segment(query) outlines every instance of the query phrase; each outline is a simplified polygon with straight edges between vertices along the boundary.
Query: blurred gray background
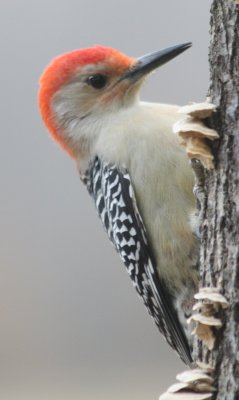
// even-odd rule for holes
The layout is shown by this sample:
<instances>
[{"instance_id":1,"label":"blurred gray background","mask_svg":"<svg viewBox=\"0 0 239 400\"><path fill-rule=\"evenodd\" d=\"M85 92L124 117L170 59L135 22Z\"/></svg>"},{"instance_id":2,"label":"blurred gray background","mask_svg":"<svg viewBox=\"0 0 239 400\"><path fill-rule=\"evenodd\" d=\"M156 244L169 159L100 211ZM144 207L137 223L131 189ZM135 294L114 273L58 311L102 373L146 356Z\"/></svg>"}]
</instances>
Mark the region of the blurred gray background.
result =
<instances>
[{"instance_id":1,"label":"blurred gray background","mask_svg":"<svg viewBox=\"0 0 239 400\"><path fill-rule=\"evenodd\" d=\"M86 191L80 181L74 164L51 140L39 116L37 104L38 79L43 69L51 58L62 52L95 44L102 44L118 48L129 55L137 56L171 45L192 41L194 47L162 68L149 79L142 92L142 98L146 100L185 104L189 101L201 101L205 98L208 83L209 1L159 1L65 0L1 0L0 24L1 62L1 113L0 180L1 184L0 205L1 220L0 283L0 400L135 400L156 400L161 392L175 381L175 374L185 368L177 356L164 342L135 292L121 262L107 238Z\"/></svg>"}]
</instances>

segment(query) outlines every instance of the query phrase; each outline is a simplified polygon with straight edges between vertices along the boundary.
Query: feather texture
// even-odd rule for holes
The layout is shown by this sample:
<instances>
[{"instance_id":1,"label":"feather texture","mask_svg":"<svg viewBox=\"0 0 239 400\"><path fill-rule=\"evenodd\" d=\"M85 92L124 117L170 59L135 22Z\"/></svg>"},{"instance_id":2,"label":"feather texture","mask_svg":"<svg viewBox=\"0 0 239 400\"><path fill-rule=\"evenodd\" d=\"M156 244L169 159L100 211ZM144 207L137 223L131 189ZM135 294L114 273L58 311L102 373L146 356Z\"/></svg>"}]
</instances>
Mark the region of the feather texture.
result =
<instances>
[{"instance_id":1,"label":"feather texture","mask_svg":"<svg viewBox=\"0 0 239 400\"><path fill-rule=\"evenodd\" d=\"M184 362L190 365L192 361L189 345L184 332L178 318L177 313L174 307L174 297L168 292L165 284L159 277L157 272L155 259L151 248L147 238L147 233L136 202L134 191L129 174L125 168L120 168L102 161L97 156L90 164L87 170L81 177L95 203L99 216L110 239L120 256L132 280L134 286L154 320L160 331L164 336L169 344L177 351Z\"/></svg>"}]
</instances>

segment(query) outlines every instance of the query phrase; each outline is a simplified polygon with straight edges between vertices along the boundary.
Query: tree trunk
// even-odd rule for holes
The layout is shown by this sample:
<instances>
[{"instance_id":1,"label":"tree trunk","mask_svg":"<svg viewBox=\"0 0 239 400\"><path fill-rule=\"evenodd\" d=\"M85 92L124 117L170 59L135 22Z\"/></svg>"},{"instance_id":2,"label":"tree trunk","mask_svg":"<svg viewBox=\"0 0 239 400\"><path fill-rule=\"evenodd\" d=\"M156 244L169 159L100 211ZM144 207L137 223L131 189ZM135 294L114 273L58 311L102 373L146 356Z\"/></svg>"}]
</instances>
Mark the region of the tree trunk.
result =
<instances>
[{"instance_id":1,"label":"tree trunk","mask_svg":"<svg viewBox=\"0 0 239 400\"><path fill-rule=\"evenodd\" d=\"M220 316L223 322L223 327L216 334L217 339L213 351L209 351L202 347L199 341L195 344L195 351L201 360L212 363L215 368L215 385L217 389L216 400L239 400L239 7L236 0L213 0L211 8L211 39L209 56L210 66L210 82L209 95L212 101L218 108L218 112L210 122L220 135L220 140L212 146L215 157L215 169L206 173L204 190L206 196L203 209L202 240L200 258L201 286L219 287L229 303L229 308L221 312Z\"/></svg>"}]
</instances>

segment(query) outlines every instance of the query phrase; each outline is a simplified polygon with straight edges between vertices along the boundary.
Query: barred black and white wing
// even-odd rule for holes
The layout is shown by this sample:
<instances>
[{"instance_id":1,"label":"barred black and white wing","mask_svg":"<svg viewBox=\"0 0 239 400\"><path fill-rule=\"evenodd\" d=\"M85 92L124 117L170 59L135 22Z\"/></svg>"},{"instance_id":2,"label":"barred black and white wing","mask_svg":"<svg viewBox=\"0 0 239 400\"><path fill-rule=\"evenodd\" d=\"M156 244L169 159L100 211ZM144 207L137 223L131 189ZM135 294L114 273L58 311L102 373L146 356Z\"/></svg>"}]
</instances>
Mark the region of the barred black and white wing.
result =
<instances>
[{"instance_id":1,"label":"barred black and white wing","mask_svg":"<svg viewBox=\"0 0 239 400\"><path fill-rule=\"evenodd\" d=\"M122 170L110 164L103 162L98 158L94 159L84 176L81 177L94 201L100 217L111 241L114 245L122 260L129 274L138 293L142 298L144 303L159 329L171 346L176 350L183 361L190 365L192 361L189 346L183 330L180 324L176 313L174 309L172 296L167 290L165 284L159 279L153 254L150 246L148 242L145 228L137 206L133 188L129 174L126 169Z\"/></svg>"}]
</instances>

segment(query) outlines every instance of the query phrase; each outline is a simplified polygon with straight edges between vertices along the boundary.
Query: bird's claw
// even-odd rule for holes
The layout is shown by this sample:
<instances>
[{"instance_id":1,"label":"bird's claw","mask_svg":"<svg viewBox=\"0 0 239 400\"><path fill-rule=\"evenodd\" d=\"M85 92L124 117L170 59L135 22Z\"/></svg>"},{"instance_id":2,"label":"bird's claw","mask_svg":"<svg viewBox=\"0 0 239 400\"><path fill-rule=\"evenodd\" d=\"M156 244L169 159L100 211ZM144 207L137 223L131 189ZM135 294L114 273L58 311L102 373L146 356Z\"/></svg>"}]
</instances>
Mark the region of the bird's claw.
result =
<instances>
[{"instance_id":1,"label":"bird's claw","mask_svg":"<svg viewBox=\"0 0 239 400\"><path fill-rule=\"evenodd\" d=\"M214 157L208 142L216 140L219 136L215 130L209 128L205 125L204 120L212 115L216 110L216 106L209 102L204 102L202 103L196 103L178 108L178 112L182 117L173 125L173 131L179 136L181 145L183 146L190 160L190 163L194 173L195 183L193 191L197 202L197 214L196 212L197 221L196 228L194 228L196 236L200 237L200 228L202 219L203 207L205 197L204 190L205 169L211 170L214 166Z\"/></svg>"},{"instance_id":2,"label":"bird's claw","mask_svg":"<svg viewBox=\"0 0 239 400\"><path fill-rule=\"evenodd\" d=\"M191 159L193 160L190 160L190 164L194 173L195 183L193 188L193 192L196 199L196 206L197 210L196 214L198 223L195 225L199 228L194 230L196 231L195 232L198 237L200 237L200 232L199 230L201 226L201 223L203 219L203 207L205 198L204 185L205 177L204 168L202 164L199 160L195 159Z\"/></svg>"}]
</instances>

